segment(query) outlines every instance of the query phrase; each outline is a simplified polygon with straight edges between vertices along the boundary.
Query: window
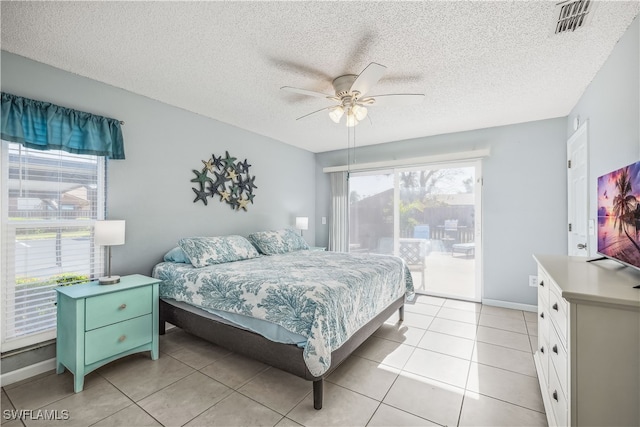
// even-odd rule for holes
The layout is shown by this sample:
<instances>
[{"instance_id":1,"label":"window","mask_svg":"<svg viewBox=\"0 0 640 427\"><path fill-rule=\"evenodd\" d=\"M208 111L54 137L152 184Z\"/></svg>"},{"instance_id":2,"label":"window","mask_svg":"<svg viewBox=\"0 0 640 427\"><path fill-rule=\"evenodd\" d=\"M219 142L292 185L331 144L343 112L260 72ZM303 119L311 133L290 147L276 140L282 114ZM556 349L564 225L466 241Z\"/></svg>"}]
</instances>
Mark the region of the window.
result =
<instances>
[{"instance_id":1,"label":"window","mask_svg":"<svg viewBox=\"0 0 640 427\"><path fill-rule=\"evenodd\" d=\"M404 259L411 272L416 291L444 297L475 301L479 301L481 294L481 217L481 201L480 182L476 178L482 175L480 160L453 162L354 172L349 177L349 230L350 234L349 247L350 252L361 252L394 254Z\"/></svg>"},{"instance_id":2,"label":"window","mask_svg":"<svg viewBox=\"0 0 640 427\"><path fill-rule=\"evenodd\" d=\"M2 166L0 176L2 195L1 209L2 219L2 254L0 266L0 279L2 283L2 347L4 351L21 347L54 338L56 322L55 287L82 282L95 278L102 273L104 257L101 248L93 246L93 227L95 220L104 219L106 178L106 161L102 156L72 154L55 150L43 151L26 148L19 144L2 141Z\"/></svg>"}]
</instances>

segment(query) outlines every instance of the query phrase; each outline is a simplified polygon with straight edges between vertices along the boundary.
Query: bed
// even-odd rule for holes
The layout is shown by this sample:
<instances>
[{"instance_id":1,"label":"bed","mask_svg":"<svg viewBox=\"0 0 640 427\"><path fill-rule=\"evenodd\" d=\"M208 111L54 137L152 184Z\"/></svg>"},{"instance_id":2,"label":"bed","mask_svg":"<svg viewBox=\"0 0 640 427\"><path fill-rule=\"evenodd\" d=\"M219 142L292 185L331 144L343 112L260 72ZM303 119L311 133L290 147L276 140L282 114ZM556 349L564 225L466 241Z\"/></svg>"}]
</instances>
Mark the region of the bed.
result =
<instances>
[{"instance_id":1,"label":"bed","mask_svg":"<svg viewBox=\"0 0 640 427\"><path fill-rule=\"evenodd\" d=\"M323 397L323 380L398 309L402 320L405 297L414 293L411 276L403 260L393 256L310 251L302 239L293 231L279 230L251 234L248 240L240 236L180 239L179 246L168 253L183 253L178 257L165 257L165 261L156 265L152 274L163 281L160 286L160 334L164 333L165 321L190 333L240 354L245 355L313 382L314 409L321 409Z\"/></svg>"}]
</instances>

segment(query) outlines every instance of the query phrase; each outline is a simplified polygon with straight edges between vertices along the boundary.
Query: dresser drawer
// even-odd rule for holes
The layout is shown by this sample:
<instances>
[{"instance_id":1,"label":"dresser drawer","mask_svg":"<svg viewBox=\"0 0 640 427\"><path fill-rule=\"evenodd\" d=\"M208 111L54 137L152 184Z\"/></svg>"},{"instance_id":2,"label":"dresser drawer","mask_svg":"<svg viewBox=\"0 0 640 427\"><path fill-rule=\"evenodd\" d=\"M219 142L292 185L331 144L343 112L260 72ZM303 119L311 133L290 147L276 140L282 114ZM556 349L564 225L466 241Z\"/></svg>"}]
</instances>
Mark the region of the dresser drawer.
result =
<instances>
[{"instance_id":1,"label":"dresser drawer","mask_svg":"<svg viewBox=\"0 0 640 427\"><path fill-rule=\"evenodd\" d=\"M93 330L86 333L85 340L85 363L88 365L134 348L152 341L152 315L148 314L143 316Z\"/></svg>"},{"instance_id":2,"label":"dresser drawer","mask_svg":"<svg viewBox=\"0 0 640 427\"><path fill-rule=\"evenodd\" d=\"M549 339L549 353L550 366L553 366L557 374L559 384L566 396L569 394L568 383L568 373L567 354L554 328L550 328L552 329Z\"/></svg>"},{"instance_id":3,"label":"dresser drawer","mask_svg":"<svg viewBox=\"0 0 640 427\"><path fill-rule=\"evenodd\" d=\"M548 391L555 421L557 426L567 426L568 422L568 403L562 390L559 384L558 378L554 370L551 368L549 375L549 387Z\"/></svg>"},{"instance_id":4,"label":"dresser drawer","mask_svg":"<svg viewBox=\"0 0 640 427\"><path fill-rule=\"evenodd\" d=\"M86 317L85 330L89 331L101 327L137 317L152 312L152 288L148 286L123 291L99 296L91 297L86 299Z\"/></svg>"},{"instance_id":5,"label":"dresser drawer","mask_svg":"<svg viewBox=\"0 0 640 427\"><path fill-rule=\"evenodd\" d=\"M538 336L544 332L548 333L550 326L550 315L549 310L550 306L547 301L544 301L540 294L538 297L537 314L538 332Z\"/></svg>"},{"instance_id":6,"label":"dresser drawer","mask_svg":"<svg viewBox=\"0 0 640 427\"><path fill-rule=\"evenodd\" d=\"M548 383L549 361L549 341L547 332L539 332L538 339L538 346L537 350L539 359L542 366L542 372L539 372L538 375L544 378L545 384Z\"/></svg>"},{"instance_id":7,"label":"dresser drawer","mask_svg":"<svg viewBox=\"0 0 640 427\"><path fill-rule=\"evenodd\" d=\"M547 310L548 306L539 295L538 302L538 315L537 319L538 323L538 345L537 349L544 373L545 383L549 382L547 374L548 373L549 343L549 334L550 322L549 315Z\"/></svg>"},{"instance_id":8,"label":"dresser drawer","mask_svg":"<svg viewBox=\"0 0 640 427\"><path fill-rule=\"evenodd\" d=\"M559 338L566 348L567 342L568 309L566 301L562 298L552 289L549 295L549 314L550 312L551 323L555 325Z\"/></svg>"},{"instance_id":9,"label":"dresser drawer","mask_svg":"<svg viewBox=\"0 0 640 427\"><path fill-rule=\"evenodd\" d=\"M540 299L546 303L549 301L549 296L550 280L542 268L538 268L538 296L540 301Z\"/></svg>"}]
</instances>

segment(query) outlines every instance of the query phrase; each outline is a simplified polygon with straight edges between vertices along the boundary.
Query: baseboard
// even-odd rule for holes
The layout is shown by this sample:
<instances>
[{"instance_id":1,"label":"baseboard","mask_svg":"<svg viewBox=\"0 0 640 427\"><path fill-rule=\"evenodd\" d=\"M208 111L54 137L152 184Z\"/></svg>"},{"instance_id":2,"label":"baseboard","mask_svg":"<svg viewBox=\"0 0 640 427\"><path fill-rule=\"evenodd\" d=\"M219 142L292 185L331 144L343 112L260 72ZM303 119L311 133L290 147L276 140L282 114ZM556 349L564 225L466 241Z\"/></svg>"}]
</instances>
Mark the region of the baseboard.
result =
<instances>
[{"instance_id":1,"label":"baseboard","mask_svg":"<svg viewBox=\"0 0 640 427\"><path fill-rule=\"evenodd\" d=\"M4 387L8 385L40 374L49 371L56 369L56 358L52 358L47 360L40 362L0 375L0 385Z\"/></svg>"},{"instance_id":2,"label":"baseboard","mask_svg":"<svg viewBox=\"0 0 640 427\"><path fill-rule=\"evenodd\" d=\"M537 305L533 305L517 303L498 300L487 299L483 299L482 304L490 306L502 307L503 308L513 309L533 312L537 312Z\"/></svg>"}]
</instances>

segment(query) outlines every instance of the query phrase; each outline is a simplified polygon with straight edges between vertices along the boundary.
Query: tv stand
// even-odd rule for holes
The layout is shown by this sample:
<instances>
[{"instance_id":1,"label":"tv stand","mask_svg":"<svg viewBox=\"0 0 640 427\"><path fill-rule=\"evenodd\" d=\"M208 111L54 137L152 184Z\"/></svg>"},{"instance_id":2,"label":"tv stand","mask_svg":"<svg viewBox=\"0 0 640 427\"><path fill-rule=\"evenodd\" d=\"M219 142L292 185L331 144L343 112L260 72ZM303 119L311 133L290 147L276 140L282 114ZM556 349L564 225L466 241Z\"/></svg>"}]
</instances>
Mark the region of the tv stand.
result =
<instances>
[{"instance_id":1,"label":"tv stand","mask_svg":"<svg viewBox=\"0 0 640 427\"><path fill-rule=\"evenodd\" d=\"M604 256L600 256L602 257L599 257L592 259L587 260L586 262L594 262L604 260L610 259Z\"/></svg>"}]
</instances>

